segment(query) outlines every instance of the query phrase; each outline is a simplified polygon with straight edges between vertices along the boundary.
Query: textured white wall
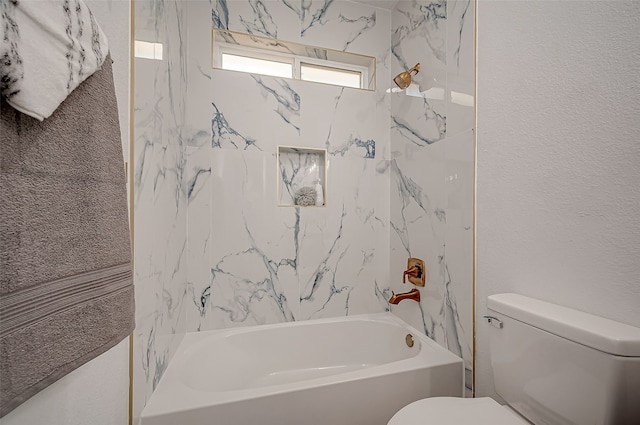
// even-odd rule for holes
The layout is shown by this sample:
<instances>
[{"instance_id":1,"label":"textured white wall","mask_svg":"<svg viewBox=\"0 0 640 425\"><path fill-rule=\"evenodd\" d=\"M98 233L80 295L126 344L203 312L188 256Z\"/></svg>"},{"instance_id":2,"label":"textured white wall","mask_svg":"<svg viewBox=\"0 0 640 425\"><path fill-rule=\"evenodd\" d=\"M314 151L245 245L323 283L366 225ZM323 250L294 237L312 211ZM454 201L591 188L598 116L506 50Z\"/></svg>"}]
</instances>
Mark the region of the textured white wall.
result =
<instances>
[{"instance_id":1,"label":"textured white wall","mask_svg":"<svg viewBox=\"0 0 640 425\"><path fill-rule=\"evenodd\" d=\"M127 338L109 351L94 359L40 392L0 420L1 425L126 425L128 421L129 375L129 339ZM85 0L109 39L111 54L114 60L113 69L125 156L128 157L129 123L129 48L130 44L129 15L129 0Z\"/></svg>"},{"instance_id":2,"label":"textured white wall","mask_svg":"<svg viewBox=\"0 0 640 425\"><path fill-rule=\"evenodd\" d=\"M489 361L487 324L480 319L486 312L486 297L494 293L515 292L557 303L640 327L640 25L640 1L590 2L480 1L478 7L477 277L477 395L493 395L493 383Z\"/></svg>"}]
</instances>

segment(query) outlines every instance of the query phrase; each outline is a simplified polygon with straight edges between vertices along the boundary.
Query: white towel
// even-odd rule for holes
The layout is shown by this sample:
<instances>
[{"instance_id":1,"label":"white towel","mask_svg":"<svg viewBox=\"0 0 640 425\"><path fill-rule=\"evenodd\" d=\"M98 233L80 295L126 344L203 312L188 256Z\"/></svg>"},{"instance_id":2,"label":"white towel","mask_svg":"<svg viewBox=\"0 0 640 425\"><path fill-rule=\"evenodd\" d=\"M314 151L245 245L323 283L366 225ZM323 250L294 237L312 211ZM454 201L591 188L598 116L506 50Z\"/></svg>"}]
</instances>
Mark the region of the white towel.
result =
<instances>
[{"instance_id":1,"label":"white towel","mask_svg":"<svg viewBox=\"0 0 640 425\"><path fill-rule=\"evenodd\" d=\"M54 111L77 86L101 67L108 51L108 41L91 12L82 0L0 0L1 31L0 36L0 92L10 105L16 109L41 121L50 116Z\"/></svg>"}]
</instances>

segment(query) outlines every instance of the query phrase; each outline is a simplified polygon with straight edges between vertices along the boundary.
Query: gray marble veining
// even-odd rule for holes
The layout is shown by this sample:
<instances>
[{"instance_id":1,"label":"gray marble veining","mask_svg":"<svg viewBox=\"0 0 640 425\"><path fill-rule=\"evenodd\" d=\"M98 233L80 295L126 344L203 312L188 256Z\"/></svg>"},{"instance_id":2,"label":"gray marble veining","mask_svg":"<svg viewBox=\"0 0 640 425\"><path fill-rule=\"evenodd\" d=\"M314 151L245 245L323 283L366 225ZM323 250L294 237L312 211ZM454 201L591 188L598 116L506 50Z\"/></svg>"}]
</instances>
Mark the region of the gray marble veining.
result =
<instances>
[{"instance_id":1,"label":"gray marble veining","mask_svg":"<svg viewBox=\"0 0 640 425\"><path fill-rule=\"evenodd\" d=\"M216 105L212 101L212 105L215 112L211 120L212 140L211 144L213 148L222 148L229 145L236 149L241 149L245 150L251 147L260 148L256 143L256 140L245 137L229 125L224 115Z\"/></svg>"},{"instance_id":2,"label":"gray marble veining","mask_svg":"<svg viewBox=\"0 0 640 425\"><path fill-rule=\"evenodd\" d=\"M135 3L136 39L156 41L163 44L164 61L136 58L136 78L134 138L134 192L135 248L136 328L134 335L134 379L136 383L134 395L134 417L138 415L161 377L186 330L186 302L187 231L186 227L187 197L197 192L197 181L189 188L186 173L186 146L184 129L187 102L186 93L188 86L186 45L185 47L186 4L179 2L144 0Z\"/></svg>"},{"instance_id":3,"label":"gray marble veining","mask_svg":"<svg viewBox=\"0 0 640 425\"><path fill-rule=\"evenodd\" d=\"M472 256L472 239L470 234L473 203L473 132L462 126L474 121L466 116L470 112L452 100L454 92L469 93L469 87L473 87L473 33L467 30L473 27L473 5L469 0L431 1L400 1L392 13L391 50L393 71L397 73L409 68L417 61L421 62L421 71L415 78L417 97L408 96L403 93L392 94L391 109L391 145L392 157L389 167L391 178L391 275L401 274L406 256L416 256L425 259L428 283L422 290L422 300L417 311L399 310L400 315L445 347L465 360L465 385L470 395L472 390Z\"/></svg>"},{"instance_id":4,"label":"gray marble veining","mask_svg":"<svg viewBox=\"0 0 640 425\"><path fill-rule=\"evenodd\" d=\"M470 161L466 150L473 149L473 134L459 115L469 111L450 102L450 90L468 93L468 64L473 62L473 4L469 1L402 1L390 12L351 2L329 0L227 1L182 2L145 0L136 3L136 21L149 23L147 38L164 41L168 61L136 63L136 176L136 212L138 219L136 230L144 241L137 245L138 287L141 297L135 379L145 383L136 390L137 406L143 404L168 363L181 332L196 331L391 310L464 359L470 388L472 356L471 295L472 195L473 154ZM210 24L215 27L317 46L314 55L322 57L328 48L376 56L377 90L366 91L264 76L210 69ZM325 203L321 208L278 207L278 180L285 181L284 191L291 196L297 164L280 170L275 150L280 145L328 150ZM392 291L405 292L401 279L407 256L421 257L427 262L428 277L421 304L400 309L387 303ZM393 76L417 62L425 64L421 82L437 80L445 99L413 98L400 93L386 94Z\"/></svg>"},{"instance_id":5,"label":"gray marble veining","mask_svg":"<svg viewBox=\"0 0 640 425\"><path fill-rule=\"evenodd\" d=\"M300 96L291 86L285 79L273 79L270 81L264 80L259 76L253 75L254 80L259 87L261 92L264 97L271 97L278 103L274 110L282 119L285 123L293 127L300 134L300 127L295 123L299 120L300 110Z\"/></svg>"}]
</instances>

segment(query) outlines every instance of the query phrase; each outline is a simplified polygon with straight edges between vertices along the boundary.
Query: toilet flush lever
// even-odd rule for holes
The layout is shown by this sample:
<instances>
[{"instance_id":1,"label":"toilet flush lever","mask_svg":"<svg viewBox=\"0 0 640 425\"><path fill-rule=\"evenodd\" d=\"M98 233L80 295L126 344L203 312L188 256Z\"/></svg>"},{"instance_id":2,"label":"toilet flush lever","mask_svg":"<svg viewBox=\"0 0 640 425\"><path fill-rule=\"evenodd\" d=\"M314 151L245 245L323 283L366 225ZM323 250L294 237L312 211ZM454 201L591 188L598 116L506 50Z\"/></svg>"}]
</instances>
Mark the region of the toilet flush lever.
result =
<instances>
[{"instance_id":1,"label":"toilet flush lever","mask_svg":"<svg viewBox=\"0 0 640 425\"><path fill-rule=\"evenodd\" d=\"M488 323L493 326L499 329L502 329L503 327L503 322L497 318L492 316L486 315L482 317L486 319L487 319Z\"/></svg>"}]
</instances>

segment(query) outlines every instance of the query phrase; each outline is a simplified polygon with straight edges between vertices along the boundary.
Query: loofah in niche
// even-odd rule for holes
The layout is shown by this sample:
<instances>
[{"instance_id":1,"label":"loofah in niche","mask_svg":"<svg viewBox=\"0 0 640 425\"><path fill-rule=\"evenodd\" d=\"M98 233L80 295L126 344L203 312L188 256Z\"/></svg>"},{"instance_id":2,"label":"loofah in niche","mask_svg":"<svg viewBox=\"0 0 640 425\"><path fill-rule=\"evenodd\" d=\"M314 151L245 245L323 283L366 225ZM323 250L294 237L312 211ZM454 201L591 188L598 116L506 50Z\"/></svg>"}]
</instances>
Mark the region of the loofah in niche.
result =
<instances>
[{"instance_id":1,"label":"loofah in niche","mask_svg":"<svg viewBox=\"0 0 640 425\"><path fill-rule=\"evenodd\" d=\"M316 206L316 201L317 191L312 187L306 186L299 189L295 194L295 204L301 206Z\"/></svg>"}]
</instances>

